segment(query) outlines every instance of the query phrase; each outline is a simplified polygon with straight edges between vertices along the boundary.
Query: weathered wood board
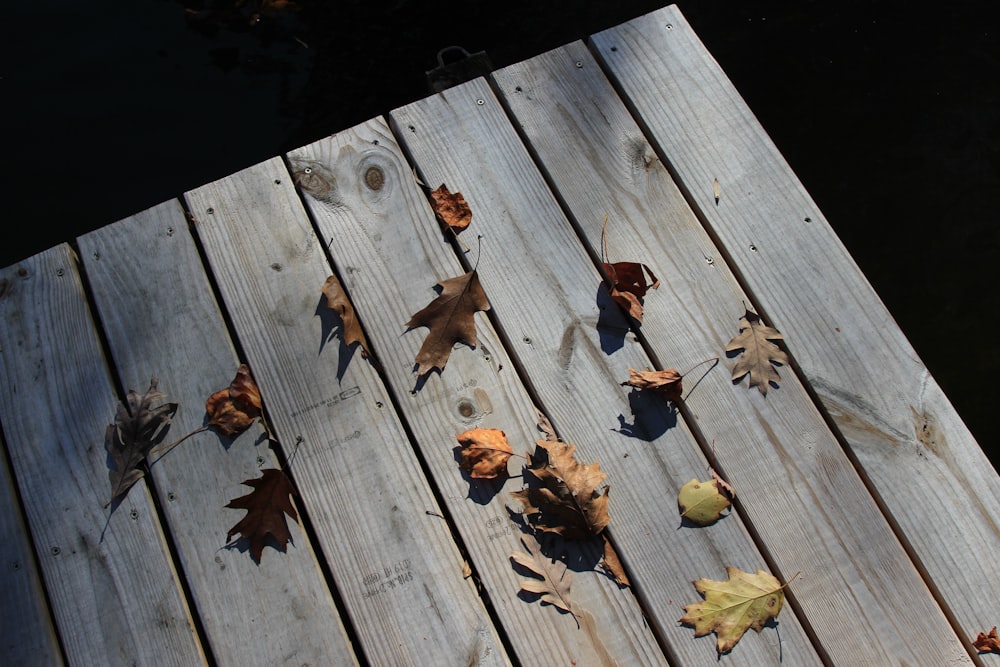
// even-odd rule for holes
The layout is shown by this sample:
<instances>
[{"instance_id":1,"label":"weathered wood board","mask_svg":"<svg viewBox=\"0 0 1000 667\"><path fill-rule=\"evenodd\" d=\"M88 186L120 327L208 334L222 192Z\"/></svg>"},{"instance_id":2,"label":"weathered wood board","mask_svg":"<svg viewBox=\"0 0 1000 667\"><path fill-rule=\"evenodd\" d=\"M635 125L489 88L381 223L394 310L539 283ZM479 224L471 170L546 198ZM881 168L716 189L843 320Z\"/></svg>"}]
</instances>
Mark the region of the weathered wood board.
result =
<instances>
[{"instance_id":1,"label":"weathered wood board","mask_svg":"<svg viewBox=\"0 0 1000 667\"><path fill-rule=\"evenodd\" d=\"M292 522L293 544L285 554L266 552L258 565L248 555L245 548L224 548L228 529L241 519L245 511L225 507L230 501L251 491L241 482L260 477L260 469L280 465L257 425L232 440L209 430L184 441L151 466L164 513L214 660L221 664L350 664L357 661L308 537ZM174 200L80 238L79 247L117 372L142 391L156 375L159 389L180 405L169 435L171 442L203 427L206 401L214 392L228 387L240 365L178 201Z\"/></svg>"},{"instance_id":2,"label":"weathered wood board","mask_svg":"<svg viewBox=\"0 0 1000 667\"><path fill-rule=\"evenodd\" d=\"M736 265L746 290L771 323L784 333L795 364L887 512L960 626L960 636L973 636L996 624L1000 608L1000 478L826 220L739 95L676 7L672 6L592 37L594 49L679 179L727 257ZM711 186L718 178L722 195L717 206Z\"/></svg>"}]
</instances>

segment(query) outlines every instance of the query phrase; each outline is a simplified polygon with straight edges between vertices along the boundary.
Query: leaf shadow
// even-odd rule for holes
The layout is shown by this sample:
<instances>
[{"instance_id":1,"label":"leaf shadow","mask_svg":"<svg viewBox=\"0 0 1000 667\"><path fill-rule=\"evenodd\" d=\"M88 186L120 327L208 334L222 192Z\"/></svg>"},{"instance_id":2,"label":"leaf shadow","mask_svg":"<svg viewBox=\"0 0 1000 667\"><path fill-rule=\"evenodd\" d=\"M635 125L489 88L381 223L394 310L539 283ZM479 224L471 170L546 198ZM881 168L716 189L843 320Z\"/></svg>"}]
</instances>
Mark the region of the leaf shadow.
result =
<instances>
[{"instance_id":1,"label":"leaf shadow","mask_svg":"<svg viewBox=\"0 0 1000 667\"><path fill-rule=\"evenodd\" d=\"M610 429L626 436L652 442L677 425L678 417L677 407L656 392L633 389L628 396L633 422L629 423L624 415L618 415L619 429Z\"/></svg>"},{"instance_id":2,"label":"leaf shadow","mask_svg":"<svg viewBox=\"0 0 1000 667\"><path fill-rule=\"evenodd\" d=\"M321 326L321 338L319 346L318 355L322 354L326 344L335 338L339 340L337 378L338 382L342 381L344 375L354 355L357 344L347 345L344 340L344 324L342 318L334 309L329 307L325 295L320 295L314 314L320 318Z\"/></svg>"},{"instance_id":3,"label":"leaf shadow","mask_svg":"<svg viewBox=\"0 0 1000 667\"><path fill-rule=\"evenodd\" d=\"M477 478L473 478L468 471L460 468L461 474L463 478L469 485L469 490L467 498L480 505L486 506L491 503L498 494L509 479L508 473L491 479ZM457 464L461 464L461 445L456 445L453 449L454 458Z\"/></svg>"},{"instance_id":4,"label":"leaf shadow","mask_svg":"<svg viewBox=\"0 0 1000 667\"><path fill-rule=\"evenodd\" d=\"M603 538L598 536L580 540L568 540L556 533L536 530L532 524L528 522L524 514L509 507L505 507L510 519L519 529L523 533L533 536L539 544L541 554L553 560L561 560L566 564L567 568L575 572L591 572L595 569L603 557Z\"/></svg>"},{"instance_id":5,"label":"leaf shadow","mask_svg":"<svg viewBox=\"0 0 1000 667\"><path fill-rule=\"evenodd\" d=\"M236 551L242 554L249 553L251 559L259 568L263 555L263 549L259 559L252 554L251 549L251 543L249 538L241 536L225 544L220 548L229 551ZM269 547L281 553L287 554L288 549L287 545L282 545L276 538L269 534L267 534L264 541L264 549ZM290 538L288 544L295 547L294 540Z\"/></svg>"},{"instance_id":6,"label":"leaf shadow","mask_svg":"<svg viewBox=\"0 0 1000 667\"><path fill-rule=\"evenodd\" d=\"M598 285L596 297L596 304L599 310L599 315L596 327L599 335L601 349L607 356L612 354L624 346L624 339L630 328L628 321L621 309L612 298L605 282L603 281Z\"/></svg>"}]
</instances>

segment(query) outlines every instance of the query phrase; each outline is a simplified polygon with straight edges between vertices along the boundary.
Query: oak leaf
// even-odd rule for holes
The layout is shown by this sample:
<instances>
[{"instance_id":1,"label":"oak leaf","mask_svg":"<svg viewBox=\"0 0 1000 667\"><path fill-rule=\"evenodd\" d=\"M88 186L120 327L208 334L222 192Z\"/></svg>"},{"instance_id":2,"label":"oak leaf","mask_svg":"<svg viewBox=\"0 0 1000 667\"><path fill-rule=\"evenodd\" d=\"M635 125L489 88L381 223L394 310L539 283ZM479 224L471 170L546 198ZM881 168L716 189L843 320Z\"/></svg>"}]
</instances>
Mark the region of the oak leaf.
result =
<instances>
[{"instance_id":1,"label":"oak leaf","mask_svg":"<svg viewBox=\"0 0 1000 667\"><path fill-rule=\"evenodd\" d=\"M621 383L622 386L629 386L641 389L647 389L662 393L669 401L678 402L683 394L682 375L674 369L655 371L650 370L638 371L629 367L629 379Z\"/></svg>"},{"instance_id":2,"label":"oak leaf","mask_svg":"<svg viewBox=\"0 0 1000 667\"><path fill-rule=\"evenodd\" d=\"M341 283L335 275L331 275L326 280L322 290L327 302L327 306L339 315L342 325L342 338L345 345L359 344L362 356L367 359L372 358L369 345L353 307Z\"/></svg>"},{"instance_id":3,"label":"oak leaf","mask_svg":"<svg viewBox=\"0 0 1000 667\"><path fill-rule=\"evenodd\" d=\"M977 637L973 642L973 645L979 653L988 653L986 652L1000 653L1000 637L997 632L997 627L994 625L989 634L980 632Z\"/></svg>"},{"instance_id":4,"label":"oak leaf","mask_svg":"<svg viewBox=\"0 0 1000 667\"><path fill-rule=\"evenodd\" d=\"M158 381L155 377L150 380L150 387L143 396L134 390L129 391L124 402L119 403L114 423L108 425L105 436L105 448L112 464L109 473L112 501L126 494L133 484L143 477L144 473L141 467L151 449L162 441L178 408L178 403L165 402L166 395L158 390Z\"/></svg>"},{"instance_id":5,"label":"oak leaf","mask_svg":"<svg viewBox=\"0 0 1000 667\"><path fill-rule=\"evenodd\" d=\"M490 306L479 281L477 272L473 270L463 275L438 282L441 292L429 305L413 315L406 325L408 329L427 326L430 330L416 357L417 374L422 375L436 368L443 371L454 345L461 341L472 347L476 347L477 341L474 312L489 310Z\"/></svg>"},{"instance_id":6,"label":"oak leaf","mask_svg":"<svg viewBox=\"0 0 1000 667\"><path fill-rule=\"evenodd\" d=\"M744 351L732 370L732 379L734 383L738 382L749 373L749 388L757 386L762 395L766 395L768 388L772 382L776 387L780 380L780 376L772 364L777 363L783 365L789 364L787 354L771 341L783 340L783 336L775 329L762 323L756 313L746 310L739 324L740 333L729 342L725 349L727 353L742 350Z\"/></svg>"},{"instance_id":7,"label":"oak leaf","mask_svg":"<svg viewBox=\"0 0 1000 667\"><path fill-rule=\"evenodd\" d=\"M536 455L527 455L529 465L526 469L537 482L511 494L523 504L524 513L535 528L561 535L569 540L584 539L599 535L609 523L608 504L608 487L597 489L607 476L600 469L600 463L582 464L574 458L575 445L560 441L537 441Z\"/></svg>"},{"instance_id":8,"label":"oak leaf","mask_svg":"<svg viewBox=\"0 0 1000 667\"><path fill-rule=\"evenodd\" d=\"M681 516L698 525L703 526L709 525L715 522L720 518L723 511L729 508L731 504L730 500L720 487L719 483L715 478L704 482L697 479L692 479L682 486L678 494L678 504L681 510Z\"/></svg>"},{"instance_id":9,"label":"oak leaf","mask_svg":"<svg viewBox=\"0 0 1000 667\"><path fill-rule=\"evenodd\" d=\"M510 554L512 561L538 577L521 581L520 589L529 593L540 595L541 602L553 605L566 612L573 613L570 591L572 575L564 561L556 559L551 559L542 554L540 546L533 536L527 535L520 539L526 551L515 551Z\"/></svg>"},{"instance_id":10,"label":"oak leaf","mask_svg":"<svg viewBox=\"0 0 1000 667\"><path fill-rule=\"evenodd\" d=\"M747 629L752 628L759 633L769 620L778 616L784 601L784 588L773 575L758 569L754 575L731 566L727 566L728 581L715 581L703 578L693 582L695 587L704 597L703 601L684 606L685 615L678 622L695 627L696 638L714 632L717 636L717 650L720 655L731 651Z\"/></svg>"},{"instance_id":11,"label":"oak leaf","mask_svg":"<svg viewBox=\"0 0 1000 667\"><path fill-rule=\"evenodd\" d=\"M212 394L206 401L206 412L208 416L208 425L214 428L227 437L234 437L246 429L261 415L262 403L259 390L254 381L246 364L241 364L230 386Z\"/></svg>"},{"instance_id":12,"label":"oak leaf","mask_svg":"<svg viewBox=\"0 0 1000 667\"><path fill-rule=\"evenodd\" d=\"M507 474L507 463L513 452L503 431L498 429L477 427L466 431L456 436L460 446L459 454L461 459L460 467L469 473L470 477L480 479L491 479Z\"/></svg>"},{"instance_id":13,"label":"oak leaf","mask_svg":"<svg viewBox=\"0 0 1000 667\"><path fill-rule=\"evenodd\" d=\"M432 207L439 220L457 233L465 229L470 225L472 218L472 212L461 192L451 193L445 184L441 184L438 188L431 193Z\"/></svg>"},{"instance_id":14,"label":"oak leaf","mask_svg":"<svg viewBox=\"0 0 1000 667\"><path fill-rule=\"evenodd\" d=\"M298 522L298 517L291 500L294 490L290 479L279 469L268 468L263 470L260 478L246 480L242 483L253 488L253 492L230 501L225 507L247 510L247 514L228 531L226 539L231 540L237 533L249 541L250 551L253 560L259 564L268 536L272 537L283 552L292 538L285 518L286 514Z\"/></svg>"}]
</instances>

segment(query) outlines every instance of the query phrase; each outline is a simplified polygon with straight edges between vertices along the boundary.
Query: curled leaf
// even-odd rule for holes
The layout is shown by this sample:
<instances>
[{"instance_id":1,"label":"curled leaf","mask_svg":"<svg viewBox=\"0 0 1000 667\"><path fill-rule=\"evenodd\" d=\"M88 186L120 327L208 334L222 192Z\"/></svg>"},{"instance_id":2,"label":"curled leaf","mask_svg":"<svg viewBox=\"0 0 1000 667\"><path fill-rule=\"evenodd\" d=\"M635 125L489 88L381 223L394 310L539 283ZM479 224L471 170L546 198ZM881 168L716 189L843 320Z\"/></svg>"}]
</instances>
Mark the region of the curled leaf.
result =
<instances>
[{"instance_id":1,"label":"curled leaf","mask_svg":"<svg viewBox=\"0 0 1000 667\"><path fill-rule=\"evenodd\" d=\"M336 275L330 275L325 282L322 291L327 300L327 306L341 317L343 343L346 345L359 344L363 357L367 359L371 357L369 345L355 313L354 308Z\"/></svg>"},{"instance_id":2,"label":"curled leaf","mask_svg":"<svg viewBox=\"0 0 1000 667\"><path fill-rule=\"evenodd\" d=\"M460 192L451 193L445 184L441 184L438 188L431 193L432 207L440 222L457 233L467 228L471 222L473 212Z\"/></svg>"},{"instance_id":3,"label":"curled leaf","mask_svg":"<svg viewBox=\"0 0 1000 667\"><path fill-rule=\"evenodd\" d=\"M703 526L709 525L715 522L720 518L723 511L729 508L731 504L730 500L720 489L718 482L714 479L702 482L696 479L692 479L683 485L678 494L678 504L681 510L681 516L698 525Z\"/></svg>"},{"instance_id":4,"label":"curled leaf","mask_svg":"<svg viewBox=\"0 0 1000 667\"><path fill-rule=\"evenodd\" d=\"M629 379L620 385L634 387L639 389L652 390L662 394L669 400L676 402L680 400L683 390L682 375L674 369L655 371L649 370L639 371L629 368Z\"/></svg>"},{"instance_id":5,"label":"curled leaf","mask_svg":"<svg viewBox=\"0 0 1000 667\"><path fill-rule=\"evenodd\" d=\"M144 473L140 466L154 446L162 442L179 404L166 402L166 395L157 390L158 381L155 377L150 380L149 390L141 396L134 390L130 390L125 400L119 404L114 423L108 425L105 437L105 448L112 464L109 473L112 501L126 494L133 484L143 477Z\"/></svg>"},{"instance_id":6,"label":"curled leaf","mask_svg":"<svg viewBox=\"0 0 1000 667\"><path fill-rule=\"evenodd\" d=\"M216 429L226 437L234 437L250 426L256 418L260 416L262 407L261 396L246 364L241 364L230 386L212 394L206 401L206 412L209 418L208 425Z\"/></svg>"},{"instance_id":7,"label":"curled leaf","mask_svg":"<svg viewBox=\"0 0 1000 667\"><path fill-rule=\"evenodd\" d=\"M980 632L977 637L973 642L973 645L979 653L985 653L989 652L996 653L1000 653L1000 637L997 632L997 627L993 626L989 633Z\"/></svg>"},{"instance_id":8,"label":"curled leaf","mask_svg":"<svg viewBox=\"0 0 1000 667\"><path fill-rule=\"evenodd\" d=\"M457 436L460 447L460 467L469 473L470 477L480 479L491 479L507 474L507 463L513 452L502 430L489 428L475 428L465 431Z\"/></svg>"},{"instance_id":9,"label":"curled leaf","mask_svg":"<svg viewBox=\"0 0 1000 667\"><path fill-rule=\"evenodd\" d=\"M642 299L650 289L656 289L659 285L659 281L647 265L633 262L618 262L616 263L604 263L603 267L608 277L611 297L628 315L638 322L642 323L643 311L643 304ZM649 277L648 283L646 279L647 273Z\"/></svg>"}]
</instances>

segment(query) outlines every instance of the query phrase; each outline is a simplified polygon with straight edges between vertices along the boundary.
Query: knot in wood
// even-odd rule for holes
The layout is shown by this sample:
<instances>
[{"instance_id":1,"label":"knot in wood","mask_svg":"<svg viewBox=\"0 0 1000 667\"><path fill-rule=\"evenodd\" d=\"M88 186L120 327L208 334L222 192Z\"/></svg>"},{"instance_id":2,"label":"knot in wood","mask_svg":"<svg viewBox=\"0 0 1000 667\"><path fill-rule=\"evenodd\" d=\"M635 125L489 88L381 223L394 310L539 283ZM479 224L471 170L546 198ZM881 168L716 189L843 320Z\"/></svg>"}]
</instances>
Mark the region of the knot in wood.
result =
<instances>
[{"instance_id":1,"label":"knot in wood","mask_svg":"<svg viewBox=\"0 0 1000 667\"><path fill-rule=\"evenodd\" d=\"M365 171L364 178L365 183L369 189L377 191L383 188L385 181L385 176L383 170L377 166L371 166Z\"/></svg>"},{"instance_id":2,"label":"knot in wood","mask_svg":"<svg viewBox=\"0 0 1000 667\"><path fill-rule=\"evenodd\" d=\"M458 403L457 410L460 415L465 418L470 418L477 414L477 409L474 403L467 399L463 399Z\"/></svg>"}]
</instances>

